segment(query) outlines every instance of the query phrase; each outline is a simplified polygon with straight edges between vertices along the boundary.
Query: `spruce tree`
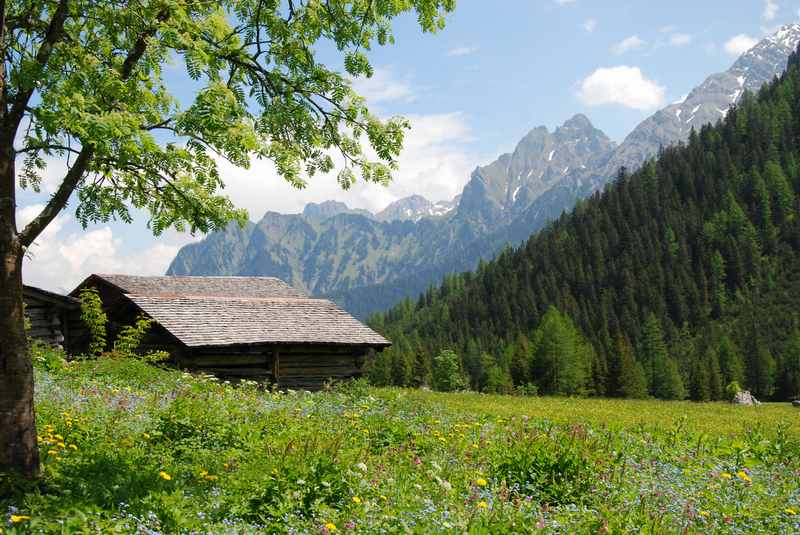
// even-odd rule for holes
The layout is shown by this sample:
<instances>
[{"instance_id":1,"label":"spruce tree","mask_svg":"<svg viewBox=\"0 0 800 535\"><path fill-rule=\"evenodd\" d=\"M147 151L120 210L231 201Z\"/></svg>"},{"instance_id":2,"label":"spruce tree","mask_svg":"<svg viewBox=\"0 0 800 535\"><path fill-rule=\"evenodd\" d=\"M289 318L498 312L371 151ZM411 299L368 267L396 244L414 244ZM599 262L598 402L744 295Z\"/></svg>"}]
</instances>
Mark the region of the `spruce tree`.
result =
<instances>
[{"instance_id":1,"label":"spruce tree","mask_svg":"<svg viewBox=\"0 0 800 535\"><path fill-rule=\"evenodd\" d=\"M635 358L633 351L627 339L620 335L617 340L615 356L619 364L618 373L616 380L617 386L615 393L616 394L626 398L646 398L648 394L647 381L644 370L641 365Z\"/></svg>"}]
</instances>

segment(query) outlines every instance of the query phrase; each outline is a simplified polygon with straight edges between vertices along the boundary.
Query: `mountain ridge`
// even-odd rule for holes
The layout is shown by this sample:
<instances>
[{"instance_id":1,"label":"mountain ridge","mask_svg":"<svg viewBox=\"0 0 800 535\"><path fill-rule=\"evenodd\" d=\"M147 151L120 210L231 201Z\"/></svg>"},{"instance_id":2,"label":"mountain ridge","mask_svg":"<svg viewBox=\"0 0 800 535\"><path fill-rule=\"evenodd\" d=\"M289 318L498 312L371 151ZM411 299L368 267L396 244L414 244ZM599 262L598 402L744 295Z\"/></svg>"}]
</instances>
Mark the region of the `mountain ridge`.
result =
<instances>
[{"instance_id":1,"label":"mountain ridge","mask_svg":"<svg viewBox=\"0 0 800 535\"><path fill-rule=\"evenodd\" d=\"M417 295L449 273L473 269L481 258L491 258L507 244L518 244L585 198L602 189L615 178L620 167L635 170L664 147L687 140L691 130L723 118L746 90L756 90L784 69L793 45L800 41L800 25L794 24L783 27L740 56L727 71L710 75L681 101L668 105L643 121L619 144L615 144L584 115L577 113L551 132L545 127L532 128L516 145L513 151L474 169L461 194L452 201L432 202L419 195L400 199L377 214L352 209L336 201L307 206L303 214L273 216L254 225L259 231L209 241L209 255L224 254L225 243L232 249L226 260L203 259L198 244L178 253L167 274L205 274L216 269L222 274L280 275L310 294L331 297L361 319L375 311L386 309L402 297ZM335 250L346 245L354 250ZM234 244L236 238L247 242ZM249 250L264 247L266 251Z\"/></svg>"}]
</instances>

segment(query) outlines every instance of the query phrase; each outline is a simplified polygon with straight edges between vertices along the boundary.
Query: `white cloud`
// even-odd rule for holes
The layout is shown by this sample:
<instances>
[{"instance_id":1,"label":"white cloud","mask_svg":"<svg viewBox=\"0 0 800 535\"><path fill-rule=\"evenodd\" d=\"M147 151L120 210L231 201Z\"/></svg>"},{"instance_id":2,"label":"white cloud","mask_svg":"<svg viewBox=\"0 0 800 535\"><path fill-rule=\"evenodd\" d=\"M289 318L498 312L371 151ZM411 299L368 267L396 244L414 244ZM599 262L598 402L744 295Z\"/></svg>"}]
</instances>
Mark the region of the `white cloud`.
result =
<instances>
[{"instance_id":1,"label":"white cloud","mask_svg":"<svg viewBox=\"0 0 800 535\"><path fill-rule=\"evenodd\" d=\"M578 96L586 105L593 106L612 104L616 104L639 110L653 110L663 104L665 95L665 88L654 81L647 79L638 67L626 66L619 66L608 68L600 68L596 70L579 83Z\"/></svg>"},{"instance_id":2,"label":"white cloud","mask_svg":"<svg viewBox=\"0 0 800 535\"><path fill-rule=\"evenodd\" d=\"M331 199L344 202L351 207L378 211L397 199L413 194L420 194L433 201L452 198L459 193L469 178L470 172L482 159L469 150L467 145L473 137L465 115L455 112L430 115L406 115L413 127L406 134L403 151L399 158L399 170L394 173L394 179L388 187L358 182L346 191L341 190L333 175L316 175L308 180L307 187L301 190L295 189L277 175L274 165L268 161L255 161L250 171L238 168L226 162L220 162L220 172L226 185L225 192L237 206L247 209L252 220L258 221L266 211L298 214L308 202L320 202Z\"/></svg>"},{"instance_id":3,"label":"white cloud","mask_svg":"<svg viewBox=\"0 0 800 535\"><path fill-rule=\"evenodd\" d=\"M645 45L645 41L644 41L637 35L633 35L626 38L612 47L612 51L616 54L623 54L632 50L638 49Z\"/></svg>"},{"instance_id":4,"label":"white cloud","mask_svg":"<svg viewBox=\"0 0 800 535\"><path fill-rule=\"evenodd\" d=\"M768 22L772 21L776 18L779 8L778 3L774 0L765 0L765 4L764 9L762 16L763 20Z\"/></svg>"},{"instance_id":5,"label":"white cloud","mask_svg":"<svg viewBox=\"0 0 800 535\"><path fill-rule=\"evenodd\" d=\"M757 44L758 40L745 34L739 34L729 39L724 45L725 51L731 55L738 56L744 53Z\"/></svg>"},{"instance_id":6,"label":"white cloud","mask_svg":"<svg viewBox=\"0 0 800 535\"><path fill-rule=\"evenodd\" d=\"M181 245L193 239L187 236L179 237L179 243L158 242L139 250L130 250L121 238L115 236L109 225L86 231L71 231L66 230L72 218L68 215L59 215L43 232L26 253L23 269L25 283L65 293L70 291L89 274L101 272L153 275L163 274L178 251ZM31 205L18 210L18 217L22 222L41 207ZM167 240L175 241L173 236Z\"/></svg>"},{"instance_id":7,"label":"white cloud","mask_svg":"<svg viewBox=\"0 0 800 535\"><path fill-rule=\"evenodd\" d=\"M458 47L452 48L447 51L446 55L451 57L460 56L464 56L472 54L480 49L476 46L462 46Z\"/></svg>"},{"instance_id":8,"label":"white cloud","mask_svg":"<svg viewBox=\"0 0 800 535\"><path fill-rule=\"evenodd\" d=\"M588 18L583 24L583 28L586 32L591 33L596 29L598 23L596 19L592 18Z\"/></svg>"},{"instance_id":9,"label":"white cloud","mask_svg":"<svg viewBox=\"0 0 800 535\"><path fill-rule=\"evenodd\" d=\"M377 104L391 102L412 102L417 99L411 83L408 79L399 78L391 67L380 67L374 69L373 76L369 78L358 78L353 81L353 87L355 91L366 99L369 104Z\"/></svg>"},{"instance_id":10,"label":"white cloud","mask_svg":"<svg viewBox=\"0 0 800 535\"><path fill-rule=\"evenodd\" d=\"M670 36L670 44L674 46L681 46L689 44L692 40L692 36L688 34L682 33L677 33Z\"/></svg>"}]
</instances>

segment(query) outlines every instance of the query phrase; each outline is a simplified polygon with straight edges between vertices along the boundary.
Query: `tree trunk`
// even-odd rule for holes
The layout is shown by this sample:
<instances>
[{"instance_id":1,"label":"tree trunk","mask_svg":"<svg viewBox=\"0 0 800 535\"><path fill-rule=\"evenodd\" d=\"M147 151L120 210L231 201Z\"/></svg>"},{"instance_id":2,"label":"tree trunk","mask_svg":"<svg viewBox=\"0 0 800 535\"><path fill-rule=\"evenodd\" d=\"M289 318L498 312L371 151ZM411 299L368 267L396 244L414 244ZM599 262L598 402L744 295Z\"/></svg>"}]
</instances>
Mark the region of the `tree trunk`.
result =
<instances>
[{"instance_id":1,"label":"tree trunk","mask_svg":"<svg viewBox=\"0 0 800 535\"><path fill-rule=\"evenodd\" d=\"M32 364L29 356L24 325L22 266L24 252L17 233L15 215L15 181L14 160L12 140L0 140L0 472L17 473L29 478L37 477L39 473L39 462L33 400L34 385Z\"/></svg>"}]
</instances>

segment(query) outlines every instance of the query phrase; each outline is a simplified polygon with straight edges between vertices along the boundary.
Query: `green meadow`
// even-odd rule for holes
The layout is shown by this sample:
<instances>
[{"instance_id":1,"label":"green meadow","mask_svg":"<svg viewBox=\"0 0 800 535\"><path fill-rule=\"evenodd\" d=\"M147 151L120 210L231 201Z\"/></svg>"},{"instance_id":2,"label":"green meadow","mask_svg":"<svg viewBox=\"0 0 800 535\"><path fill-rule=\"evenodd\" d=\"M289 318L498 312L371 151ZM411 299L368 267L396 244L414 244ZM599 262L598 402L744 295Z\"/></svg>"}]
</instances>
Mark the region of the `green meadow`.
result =
<instances>
[{"instance_id":1,"label":"green meadow","mask_svg":"<svg viewBox=\"0 0 800 535\"><path fill-rule=\"evenodd\" d=\"M29 533L329 533L790 533L800 531L800 411L784 403L742 407L710 403L519 397L371 388L359 382L316 393L266 391L253 384L232 385L157 367L135 359L106 357L67 364L51 352L39 350L36 355L37 411L44 476L37 484L7 479L0 483L0 527L4 534Z\"/></svg>"}]
</instances>

